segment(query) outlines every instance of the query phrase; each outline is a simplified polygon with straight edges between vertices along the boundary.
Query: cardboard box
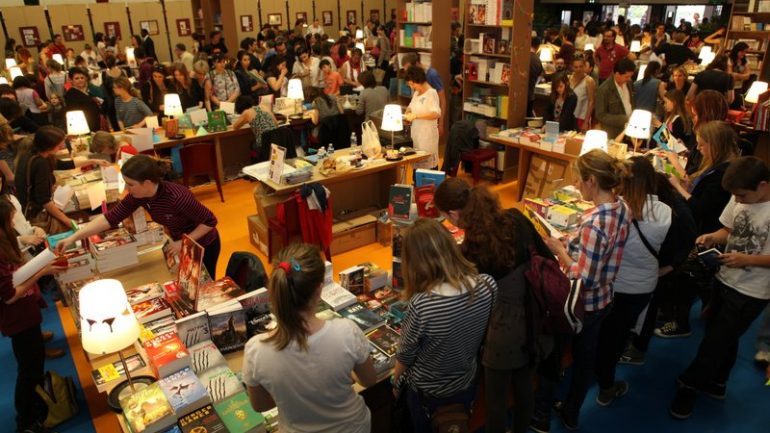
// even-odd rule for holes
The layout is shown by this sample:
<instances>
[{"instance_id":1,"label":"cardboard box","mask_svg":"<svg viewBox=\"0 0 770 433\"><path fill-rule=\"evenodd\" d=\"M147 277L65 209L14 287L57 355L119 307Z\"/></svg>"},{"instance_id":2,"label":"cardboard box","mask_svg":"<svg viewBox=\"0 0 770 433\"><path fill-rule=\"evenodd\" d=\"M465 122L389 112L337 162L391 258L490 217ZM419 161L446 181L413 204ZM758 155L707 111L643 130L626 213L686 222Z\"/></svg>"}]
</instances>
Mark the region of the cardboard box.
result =
<instances>
[{"instance_id":1,"label":"cardboard box","mask_svg":"<svg viewBox=\"0 0 770 433\"><path fill-rule=\"evenodd\" d=\"M267 256L268 252L269 232L266 224L263 224L259 216L260 215L252 215L247 217L249 237L250 242L260 251Z\"/></svg>"},{"instance_id":2,"label":"cardboard box","mask_svg":"<svg viewBox=\"0 0 770 433\"><path fill-rule=\"evenodd\" d=\"M569 183L571 177L568 168L569 163L564 161L539 155L533 155L531 159L530 168L526 180L523 197L526 198L549 197L553 191L562 186Z\"/></svg>"},{"instance_id":3,"label":"cardboard box","mask_svg":"<svg viewBox=\"0 0 770 433\"><path fill-rule=\"evenodd\" d=\"M376 217L369 215L362 216L339 222L334 224L332 230L332 238L331 251L332 255L336 255L345 252L373 243L377 241L376 230Z\"/></svg>"},{"instance_id":4,"label":"cardboard box","mask_svg":"<svg viewBox=\"0 0 770 433\"><path fill-rule=\"evenodd\" d=\"M269 192L263 184L258 182L256 187L254 188L253 195L256 206L257 216L262 223L264 227L268 227L268 219L276 215L276 205L288 199L291 195L284 195L280 196Z\"/></svg>"}]
</instances>

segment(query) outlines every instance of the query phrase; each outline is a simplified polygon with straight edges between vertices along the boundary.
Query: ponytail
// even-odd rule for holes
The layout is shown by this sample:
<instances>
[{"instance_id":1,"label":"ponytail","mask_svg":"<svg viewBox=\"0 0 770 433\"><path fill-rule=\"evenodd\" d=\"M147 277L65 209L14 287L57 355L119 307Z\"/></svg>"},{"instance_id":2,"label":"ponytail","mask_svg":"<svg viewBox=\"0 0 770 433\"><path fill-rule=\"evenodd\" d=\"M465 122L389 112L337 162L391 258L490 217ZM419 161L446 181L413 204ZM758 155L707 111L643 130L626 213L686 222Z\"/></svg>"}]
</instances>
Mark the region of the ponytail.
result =
<instances>
[{"instance_id":1,"label":"ponytail","mask_svg":"<svg viewBox=\"0 0 770 433\"><path fill-rule=\"evenodd\" d=\"M273 270L268 285L269 294L271 301L272 312L275 316L278 323L276 330L264 341L273 343L278 350L282 350L289 346L292 342L296 342L302 350L307 350L308 329L302 313L315 310L315 306L312 302L323 281L325 272L325 266L318 249L314 246L296 243L285 248L278 254L277 261L273 263Z\"/></svg>"},{"instance_id":2,"label":"ponytail","mask_svg":"<svg viewBox=\"0 0 770 433\"><path fill-rule=\"evenodd\" d=\"M611 191L620 186L623 180L628 174L628 168L624 162L599 149L594 149L582 155L575 161L574 166L580 179L587 181L591 175L595 177L598 187L603 190L607 191Z\"/></svg>"}]
</instances>

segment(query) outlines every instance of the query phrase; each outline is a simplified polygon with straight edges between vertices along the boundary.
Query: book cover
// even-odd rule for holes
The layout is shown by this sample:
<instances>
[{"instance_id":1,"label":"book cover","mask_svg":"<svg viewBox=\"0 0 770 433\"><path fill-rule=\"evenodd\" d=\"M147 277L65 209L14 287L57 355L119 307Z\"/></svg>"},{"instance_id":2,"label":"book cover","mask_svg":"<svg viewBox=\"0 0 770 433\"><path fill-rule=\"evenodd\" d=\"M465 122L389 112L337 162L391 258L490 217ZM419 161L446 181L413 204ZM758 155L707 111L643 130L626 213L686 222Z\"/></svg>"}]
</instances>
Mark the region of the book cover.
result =
<instances>
[{"instance_id":1,"label":"book cover","mask_svg":"<svg viewBox=\"0 0 770 433\"><path fill-rule=\"evenodd\" d=\"M361 266L354 266L341 271L339 274L340 285L347 290L356 295L360 294L364 292L364 279L365 269Z\"/></svg>"},{"instance_id":2,"label":"book cover","mask_svg":"<svg viewBox=\"0 0 770 433\"><path fill-rule=\"evenodd\" d=\"M396 352L399 343L400 335L395 331L386 325L383 325L371 332L367 336L372 343L389 356L394 356Z\"/></svg>"},{"instance_id":3,"label":"book cover","mask_svg":"<svg viewBox=\"0 0 770 433\"><path fill-rule=\"evenodd\" d=\"M173 316L164 316L160 318L146 323L142 325L145 331L151 332L153 335L153 337L159 335L163 333L172 331L176 331L175 322Z\"/></svg>"},{"instance_id":4,"label":"book cover","mask_svg":"<svg viewBox=\"0 0 770 433\"><path fill-rule=\"evenodd\" d=\"M188 366L161 379L157 382L177 415L185 414L204 406L211 402L207 391L193 371Z\"/></svg>"},{"instance_id":5,"label":"book cover","mask_svg":"<svg viewBox=\"0 0 770 433\"><path fill-rule=\"evenodd\" d=\"M327 284L322 288L321 297L322 301L329 305L329 307L335 311L338 311L355 303L356 301L356 296L339 284L334 282Z\"/></svg>"},{"instance_id":6,"label":"book cover","mask_svg":"<svg viewBox=\"0 0 770 433\"><path fill-rule=\"evenodd\" d=\"M243 306L246 323L247 339L255 335L267 332L275 328L277 323L270 312L270 301L267 289L263 287L257 290L247 293L236 298Z\"/></svg>"},{"instance_id":7,"label":"book cover","mask_svg":"<svg viewBox=\"0 0 770 433\"><path fill-rule=\"evenodd\" d=\"M390 357L370 342L370 355L373 360L375 369L378 375L383 374L387 372L393 367L394 363L393 359L394 358Z\"/></svg>"},{"instance_id":8,"label":"book cover","mask_svg":"<svg viewBox=\"0 0 770 433\"><path fill-rule=\"evenodd\" d=\"M406 225L400 224L392 224L392 243L391 241L392 256L395 258L400 258L403 238L403 235L407 227Z\"/></svg>"},{"instance_id":9,"label":"book cover","mask_svg":"<svg viewBox=\"0 0 770 433\"><path fill-rule=\"evenodd\" d=\"M194 304L196 300L198 289L201 283L202 273L202 260L204 252L204 248L199 244L186 235L183 235L178 267L177 280L180 290L180 296Z\"/></svg>"},{"instance_id":10,"label":"book cover","mask_svg":"<svg viewBox=\"0 0 770 433\"><path fill-rule=\"evenodd\" d=\"M472 0L470 6L469 5L468 20L473 24L487 24L487 4L486 6L487 0Z\"/></svg>"},{"instance_id":11,"label":"book cover","mask_svg":"<svg viewBox=\"0 0 770 433\"><path fill-rule=\"evenodd\" d=\"M437 187L444 181L446 177L446 173L442 171L438 170L422 169L416 169L415 174L415 186L419 187L428 184L433 184Z\"/></svg>"},{"instance_id":12,"label":"book cover","mask_svg":"<svg viewBox=\"0 0 770 433\"><path fill-rule=\"evenodd\" d=\"M212 405L210 404L205 406L179 418L178 424L183 433L228 433L227 429Z\"/></svg>"},{"instance_id":13,"label":"book cover","mask_svg":"<svg viewBox=\"0 0 770 433\"><path fill-rule=\"evenodd\" d=\"M232 370L226 365L222 366L216 366L199 373L200 380L206 388L213 402L219 402L239 392L243 392L245 388Z\"/></svg>"},{"instance_id":14,"label":"book cover","mask_svg":"<svg viewBox=\"0 0 770 433\"><path fill-rule=\"evenodd\" d=\"M178 274L178 266L180 262L179 254L174 253L171 249L172 240L167 239L164 244L162 248L163 253L165 262L167 267L170 272L176 271Z\"/></svg>"},{"instance_id":15,"label":"book cover","mask_svg":"<svg viewBox=\"0 0 770 433\"><path fill-rule=\"evenodd\" d=\"M388 286L372 291L370 294L371 297L383 304L387 304L393 301L398 299L400 295L390 287L386 287Z\"/></svg>"},{"instance_id":16,"label":"book cover","mask_svg":"<svg viewBox=\"0 0 770 433\"><path fill-rule=\"evenodd\" d=\"M153 383L147 387L131 394L119 402L126 420L133 433L152 433L159 432L170 427L176 423L176 417L172 408L161 389L158 383Z\"/></svg>"},{"instance_id":17,"label":"book cover","mask_svg":"<svg viewBox=\"0 0 770 433\"><path fill-rule=\"evenodd\" d=\"M482 43L482 49L483 53L488 54L496 54L496 39L492 37L488 34L485 34Z\"/></svg>"},{"instance_id":18,"label":"book cover","mask_svg":"<svg viewBox=\"0 0 770 433\"><path fill-rule=\"evenodd\" d=\"M413 189L411 185L395 184L396 185L391 185L390 190L388 208L388 213L391 218L408 220L409 218L410 211L412 200Z\"/></svg>"},{"instance_id":19,"label":"book cover","mask_svg":"<svg viewBox=\"0 0 770 433\"><path fill-rule=\"evenodd\" d=\"M388 306L388 310L389 314L392 318L393 322L400 323L405 317L408 306L408 302L401 300L392 303Z\"/></svg>"},{"instance_id":20,"label":"book cover","mask_svg":"<svg viewBox=\"0 0 770 433\"><path fill-rule=\"evenodd\" d=\"M242 289L229 277L224 278L205 284L200 289L199 295L196 301L196 311L208 310L218 305L234 299L247 293Z\"/></svg>"},{"instance_id":21,"label":"book cover","mask_svg":"<svg viewBox=\"0 0 770 433\"><path fill-rule=\"evenodd\" d=\"M98 387L112 380L125 377L125 373L123 363L119 360L112 363L108 369L115 373L108 378L105 374L106 370L102 367L92 370L92 377L94 382ZM146 366L145 362L139 354L135 354L125 358L126 365L131 373Z\"/></svg>"},{"instance_id":22,"label":"book cover","mask_svg":"<svg viewBox=\"0 0 770 433\"><path fill-rule=\"evenodd\" d=\"M360 304L354 304L340 311L340 313L343 317L351 320L356 323L363 332L366 333L384 324L385 322L380 316L366 308L366 307Z\"/></svg>"},{"instance_id":23,"label":"book cover","mask_svg":"<svg viewBox=\"0 0 770 433\"><path fill-rule=\"evenodd\" d=\"M265 417L260 413L255 411L251 406L248 395L244 392L240 392L213 405L227 428L232 433L259 433L265 431Z\"/></svg>"},{"instance_id":24,"label":"book cover","mask_svg":"<svg viewBox=\"0 0 770 433\"><path fill-rule=\"evenodd\" d=\"M151 283L145 284L127 290L126 293L129 304L133 304L161 296L164 294L163 289L156 281Z\"/></svg>"},{"instance_id":25,"label":"book cover","mask_svg":"<svg viewBox=\"0 0 770 433\"><path fill-rule=\"evenodd\" d=\"M418 216L424 218L437 218L439 215L439 210L435 207L434 202L435 184L427 184L415 188L415 201L417 205Z\"/></svg>"},{"instance_id":26,"label":"book cover","mask_svg":"<svg viewBox=\"0 0 770 433\"><path fill-rule=\"evenodd\" d=\"M176 333L166 333L157 336L144 344L145 349L149 363L155 373L159 377L164 377L171 373L190 366L190 359L188 351Z\"/></svg>"},{"instance_id":27,"label":"book cover","mask_svg":"<svg viewBox=\"0 0 770 433\"><path fill-rule=\"evenodd\" d=\"M190 362L192 370L199 375L203 372L210 369L221 366L227 366L226 360L214 343L209 340L206 340L188 349L191 358Z\"/></svg>"},{"instance_id":28,"label":"book cover","mask_svg":"<svg viewBox=\"0 0 770 433\"><path fill-rule=\"evenodd\" d=\"M444 219L441 224L453 237L458 244L461 244L464 240L464 230L458 227L451 223L448 219Z\"/></svg>"},{"instance_id":29,"label":"book cover","mask_svg":"<svg viewBox=\"0 0 770 433\"><path fill-rule=\"evenodd\" d=\"M514 12L513 0L502 0L501 10L500 17L500 24L503 26L513 26L513 10Z\"/></svg>"},{"instance_id":30,"label":"book cover","mask_svg":"<svg viewBox=\"0 0 770 433\"><path fill-rule=\"evenodd\" d=\"M175 317L180 319L195 313L195 306L189 298L185 295L183 293L177 281L170 281L163 283L162 287L166 299L169 303Z\"/></svg>"},{"instance_id":31,"label":"book cover","mask_svg":"<svg viewBox=\"0 0 770 433\"><path fill-rule=\"evenodd\" d=\"M132 308L138 321L142 324L158 319L162 317L172 315L171 305L165 300L163 296L158 296L153 298L142 301L132 305Z\"/></svg>"},{"instance_id":32,"label":"book cover","mask_svg":"<svg viewBox=\"0 0 770 433\"><path fill-rule=\"evenodd\" d=\"M315 316L320 319L326 321L331 320L343 317L333 310L328 308L326 308L316 313Z\"/></svg>"},{"instance_id":33,"label":"book cover","mask_svg":"<svg viewBox=\"0 0 770 433\"><path fill-rule=\"evenodd\" d=\"M187 316L176 321L177 334L186 347L190 347L207 340L211 339L208 316L206 312L204 311Z\"/></svg>"},{"instance_id":34,"label":"book cover","mask_svg":"<svg viewBox=\"0 0 770 433\"><path fill-rule=\"evenodd\" d=\"M212 342L219 348L222 353L228 353L242 349L247 341L247 332L245 316L245 312L242 306L236 299L219 308L208 311L209 323Z\"/></svg>"},{"instance_id":35,"label":"book cover","mask_svg":"<svg viewBox=\"0 0 770 433\"><path fill-rule=\"evenodd\" d=\"M404 287L404 282L403 275L401 267L401 262L400 258L394 257L392 261L391 287L396 290L402 290Z\"/></svg>"}]
</instances>

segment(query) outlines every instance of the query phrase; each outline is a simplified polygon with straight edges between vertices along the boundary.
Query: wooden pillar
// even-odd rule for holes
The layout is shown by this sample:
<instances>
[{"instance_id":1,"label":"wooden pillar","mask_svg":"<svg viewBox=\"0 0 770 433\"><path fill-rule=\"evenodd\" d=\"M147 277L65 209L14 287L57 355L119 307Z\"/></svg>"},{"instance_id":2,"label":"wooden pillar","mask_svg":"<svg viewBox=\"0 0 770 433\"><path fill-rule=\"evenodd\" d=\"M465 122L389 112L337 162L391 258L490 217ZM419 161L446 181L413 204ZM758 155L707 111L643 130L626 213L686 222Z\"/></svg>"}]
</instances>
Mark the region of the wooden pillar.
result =
<instances>
[{"instance_id":1,"label":"wooden pillar","mask_svg":"<svg viewBox=\"0 0 770 433\"><path fill-rule=\"evenodd\" d=\"M513 59L511 67L512 72L509 95L508 126L520 126L524 124L528 99L529 68L530 58L531 36L534 4L534 0L515 0L511 46Z\"/></svg>"}]
</instances>

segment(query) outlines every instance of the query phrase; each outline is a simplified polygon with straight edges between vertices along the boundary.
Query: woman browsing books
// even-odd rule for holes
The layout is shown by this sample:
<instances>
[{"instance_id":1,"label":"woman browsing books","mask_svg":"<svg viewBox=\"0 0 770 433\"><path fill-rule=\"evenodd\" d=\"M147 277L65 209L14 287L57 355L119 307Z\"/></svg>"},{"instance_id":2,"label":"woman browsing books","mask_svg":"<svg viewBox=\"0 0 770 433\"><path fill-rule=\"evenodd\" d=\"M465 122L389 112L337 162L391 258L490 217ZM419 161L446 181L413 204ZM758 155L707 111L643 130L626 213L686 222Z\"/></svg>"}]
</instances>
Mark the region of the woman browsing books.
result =
<instances>
[{"instance_id":1,"label":"woman browsing books","mask_svg":"<svg viewBox=\"0 0 770 433\"><path fill-rule=\"evenodd\" d=\"M316 317L317 306L320 300L325 271L324 263L317 248L303 244L293 244L280 252L268 285L272 311L279 325L274 331L253 337L246 345L244 354L243 379L247 386L252 406L256 411L265 411L277 405L280 419L281 431L294 432L298 431L368 433L371 427L371 415L362 398L351 388L351 371L358 383L367 387L376 384L376 374L370 354L370 344L358 326L348 319L336 319L325 321Z\"/></svg>"},{"instance_id":2,"label":"woman browsing books","mask_svg":"<svg viewBox=\"0 0 770 433\"><path fill-rule=\"evenodd\" d=\"M154 221L164 226L172 239L171 249L175 254L179 254L182 236L186 234L205 248L203 263L212 278L216 279L216 266L221 248L220 237L216 229L217 219L211 211L196 200L188 188L178 184L164 181L165 169L158 160L146 155L137 155L128 160L121 169L128 193L118 204L105 214L101 215L73 234L59 242L56 248L60 253L76 241L104 231L117 225L140 207L144 208L150 215Z\"/></svg>"}]
</instances>

